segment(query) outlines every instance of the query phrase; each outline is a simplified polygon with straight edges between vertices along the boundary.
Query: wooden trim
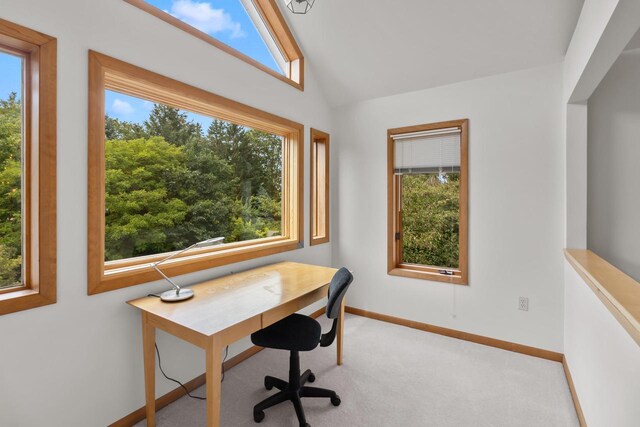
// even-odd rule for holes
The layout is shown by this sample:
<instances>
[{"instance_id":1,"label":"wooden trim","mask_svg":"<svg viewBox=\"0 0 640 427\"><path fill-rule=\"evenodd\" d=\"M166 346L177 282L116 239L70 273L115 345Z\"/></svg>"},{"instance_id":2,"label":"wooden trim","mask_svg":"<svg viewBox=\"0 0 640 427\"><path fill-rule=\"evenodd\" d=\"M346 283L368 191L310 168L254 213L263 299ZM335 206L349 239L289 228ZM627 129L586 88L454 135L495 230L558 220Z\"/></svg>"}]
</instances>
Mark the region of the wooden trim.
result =
<instances>
[{"instance_id":1,"label":"wooden trim","mask_svg":"<svg viewBox=\"0 0 640 427\"><path fill-rule=\"evenodd\" d=\"M387 133L387 227L388 247L387 268L388 274L398 276L463 285L469 285L468 267L468 119L462 119L449 121L389 129ZM443 129L453 127L460 128L461 160L460 171L459 206L459 265L457 269L453 269L455 275L442 275L437 272L441 269L453 270L449 268L439 268L435 266L424 266L402 263L402 243L394 238L397 231L401 233L402 225L402 213L397 209L400 202L400 179L394 175L394 159L395 153L393 136L398 134Z\"/></svg>"},{"instance_id":2,"label":"wooden trim","mask_svg":"<svg viewBox=\"0 0 640 427\"><path fill-rule=\"evenodd\" d=\"M565 249L564 253L567 260L601 301L633 339L640 346L640 283L606 261L590 250L576 249Z\"/></svg>"},{"instance_id":3,"label":"wooden trim","mask_svg":"<svg viewBox=\"0 0 640 427\"><path fill-rule=\"evenodd\" d=\"M190 251L168 263L163 270L168 277L297 249L302 243L304 229L303 212L303 189L304 129L303 125L214 94L93 51L89 51L89 95L88 162L89 166L88 183L88 294L95 294L160 279L149 265L160 255L122 260L105 264L104 259L105 225L104 213L105 209L105 129L104 92L108 89L223 120L282 136L284 141L283 158L283 184L282 195L283 227L282 236L213 247L202 250Z\"/></svg>"},{"instance_id":4,"label":"wooden trim","mask_svg":"<svg viewBox=\"0 0 640 427\"><path fill-rule=\"evenodd\" d=\"M580 427L587 427L586 419L585 419L574 384L572 378L566 357L563 354L562 358L562 362L563 368L567 381L578 419L579 421Z\"/></svg>"},{"instance_id":5,"label":"wooden trim","mask_svg":"<svg viewBox=\"0 0 640 427\"><path fill-rule=\"evenodd\" d=\"M31 29L0 18L0 37L7 37L15 40L13 42L19 43L23 42L32 45L40 46L46 44L56 39L52 37Z\"/></svg>"},{"instance_id":6,"label":"wooden trim","mask_svg":"<svg viewBox=\"0 0 640 427\"><path fill-rule=\"evenodd\" d=\"M287 25L277 4L274 0L252 0L258 12L276 43L282 50L289 65L289 77L282 75L247 55L235 49L206 33L201 31L160 9L148 3L144 0L124 0L124 1L209 44L223 51L304 92L304 58L296 41Z\"/></svg>"},{"instance_id":7,"label":"wooden trim","mask_svg":"<svg viewBox=\"0 0 640 427\"><path fill-rule=\"evenodd\" d=\"M455 273L452 275L443 275L439 273L438 268L408 264L401 264L396 268L394 268L387 273L390 275L435 281L459 285L466 285L462 278L461 274L459 270L451 270Z\"/></svg>"},{"instance_id":8,"label":"wooden trim","mask_svg":"<svg viewBox=\"0 0 640 427\"><path fill-rule=\"evenodd\" d=\"M109 427L131 427L138 423L146 418L146 407L143 406L115 422L109 425ZM240 353L222 364L224 371L227 371L260 352L264 348L256 346L253 346ZM156 411L165 407L182 397L186 394L182 387L178 387L156 399ZM185 383L185 387L191 392L205 384L205 373ZM308 316L316 318L325 313L326 308L322 307Z\"/></svg>"},{"instance_id":9,"label":"wooden trim","mask_svg":"<svg viewBox=\"0 0 640 427\"><path fill-rule=\"evenodd\" d=\"M23 192L24 196L24 223L23 250L24 282L22 286L0 294L0 315L55 303L56 297L56 154L57 118L56 114L57 84L57 42L54 38L7 21L0 19L0 43L15 51L20 51L25 60L24 123L23 145L26 156L23 160L24 182Z\"/></svg>"},{"instance_id":10,"label":"wooden trim","mask_svg":"<svg viewBox=\"0 0 640 427\"><path fill-rule=\"evenodd\" d=\"M347 306L345 312L407 327L472 342L514 352L532 356L557 362L562 362L563 354L547 350L492 338L461 331L446 328L378 313Z\"/></svg>"},{"instance_id":11,"label":"wooden trim","mask_svg":"<svg viewBox=\"0 0 640 427\"><path fill-rule=\"evenodd\" d=\"M310 131L310 245L315 245L330 242L330 134L311 128ZM324 145L324 165L318 164L318 145ZM324 198L320 201L318 191L319 186L324 187ZM322 167L322 179L319 179L318 174L321 170ZM321 211L325 211L323 215Z\"/></svg>"},{"instance_id":12,"label":"wooden trim","mask_svg":"<svg viewBox=\"0 0 640 427\"><path fill-rule=\"evenodd\" d=\"M141 265L161 260L169 256L172 252L166 252L157 254L141 256L133 258L123 259L105 262L105 271L118 270L129 268L137 268ZM230 243L225 245L225 249L231 249L238 248L260 244L272 244L285 242L288 240L280 236L242 241ZM173 260L178 260L192 258L198 255L206 254L212 252L220 252L222 249L214 247L212 248L202 247L204 248L194 248L182 254L176 256Z\"/></svg>"}]
</instances>

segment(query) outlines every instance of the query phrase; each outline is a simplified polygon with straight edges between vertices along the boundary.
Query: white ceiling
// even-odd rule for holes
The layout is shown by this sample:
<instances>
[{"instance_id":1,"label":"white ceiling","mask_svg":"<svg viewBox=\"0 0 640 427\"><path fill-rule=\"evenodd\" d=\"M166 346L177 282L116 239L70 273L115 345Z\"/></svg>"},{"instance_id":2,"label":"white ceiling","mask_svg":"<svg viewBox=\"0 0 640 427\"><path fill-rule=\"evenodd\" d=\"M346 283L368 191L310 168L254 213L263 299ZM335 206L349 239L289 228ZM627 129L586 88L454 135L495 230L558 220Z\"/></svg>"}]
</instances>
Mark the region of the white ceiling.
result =
<instances>
[{"instance_id":1,"label":"white ceiling","mask_svg":"<svg viewBox=\"0 0 640 427\"><path fill-rule=\"evenodd\" d=\"M626 51L638 49L640 48L640 30L638 30L626 47L625 50Z\"/></svg>"},{"instance_id":2,"label":"white ceiling","mask_svg":"<svg viewBox=\"0 0 640 427\"><path fill-rule=\"evenodd\" d=\"M328 101L333 105L340 105L362 100L427 88L562 61L577 21L584 0L317 0L313 8L307 15L293 15L282 5L283 10L314 74L320 81Z\"/></svg>"}]
</instances>

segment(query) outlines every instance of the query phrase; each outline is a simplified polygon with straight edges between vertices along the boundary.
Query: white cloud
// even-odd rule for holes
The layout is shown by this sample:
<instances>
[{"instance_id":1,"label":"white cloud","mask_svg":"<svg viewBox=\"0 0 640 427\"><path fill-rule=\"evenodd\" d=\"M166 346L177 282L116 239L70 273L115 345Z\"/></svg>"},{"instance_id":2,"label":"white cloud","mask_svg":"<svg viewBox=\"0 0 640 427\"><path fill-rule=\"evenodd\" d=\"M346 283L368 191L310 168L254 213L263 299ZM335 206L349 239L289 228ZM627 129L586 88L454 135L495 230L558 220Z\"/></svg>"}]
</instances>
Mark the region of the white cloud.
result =
<instances>
[{"instance_id":1,"label":"white cloud","mask_svg":"<svg viewBox=\"0 0 640 427\"><path fill-rule=\"evenodd\" d=\"M146 110L152 110L155 104L152 102L145 100L143 103L143 108Z\"/></svg>"},{"instance_id":2,"label":"white cloud","mask_svg":"<svg viewBox=\"0 0 640 427\"><path fill-rule=\"evenodd\" d=\"M211 3L205 2L199 2L191 0L175 0L172 5L170 12L173 16L206 33L211 34L226 32L230 33L231 38L236 38L245 37L247 34L242 31L240 23L234 21L229 13L225 12L224 9L216 9L212 7Z\"/></svg>"},{"instance_id":3,"label":"white cloud","mask_svg":"<svg viewBox=\"0 0 640 427\"><path fill-rule=\"evenodd\" d=\"M113 102L111 107L114 113L121 115L129 115L133 113L135 111L133 107L129 102L116 98Z\"/></svg>"}]
</instances>

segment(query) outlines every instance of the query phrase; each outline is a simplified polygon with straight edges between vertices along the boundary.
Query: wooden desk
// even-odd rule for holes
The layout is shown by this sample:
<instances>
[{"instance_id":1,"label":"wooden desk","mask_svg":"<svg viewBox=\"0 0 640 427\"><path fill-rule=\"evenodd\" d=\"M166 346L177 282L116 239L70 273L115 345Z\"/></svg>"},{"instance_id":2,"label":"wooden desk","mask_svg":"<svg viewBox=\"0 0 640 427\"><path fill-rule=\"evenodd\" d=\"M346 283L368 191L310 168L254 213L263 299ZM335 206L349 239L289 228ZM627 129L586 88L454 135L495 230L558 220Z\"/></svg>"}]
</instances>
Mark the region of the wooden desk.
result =
<instances>
[{"instance_id":1,"label":"wooden desk","mask_svg":"<svg viewBox=\"0 0 640 427\"><path fill-rule=\"evenodd\" d=\"M147 426L155 426L155 330L159 328L204 349L206 353L206 387L208 427L220 426L220 402L222 351L226 346L291 314L327 296L329 283L336 270L331 268L288 262L282 262L215 279L192 286L195 295L191 300L175 303L165 303L154 297L146 297L130 301L127 303L141 310L142 322ZM343 304L339 320L337 339L337 364L342 365L342 349L344 308Z\"/></svg>"}]
</instances>

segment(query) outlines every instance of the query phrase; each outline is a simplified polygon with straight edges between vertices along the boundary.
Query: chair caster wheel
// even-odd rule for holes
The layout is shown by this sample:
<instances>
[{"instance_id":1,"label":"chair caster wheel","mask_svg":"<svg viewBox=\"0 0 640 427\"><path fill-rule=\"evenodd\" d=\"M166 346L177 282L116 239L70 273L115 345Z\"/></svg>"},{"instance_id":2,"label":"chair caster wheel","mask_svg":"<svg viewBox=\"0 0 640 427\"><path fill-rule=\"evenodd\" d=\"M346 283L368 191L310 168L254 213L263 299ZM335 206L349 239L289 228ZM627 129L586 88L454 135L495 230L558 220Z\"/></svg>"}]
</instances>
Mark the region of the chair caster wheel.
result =
<instances>
[{"instance_id":1,"label":"chair caster wheel","mask_svg":"<svg viewBox=\"0 0 640 427\"><path fill-rule=\"evenodd\" d=\"M272 390L274 386L273 385L267 378L265 378L264 383L265 389L268 391Z\"/></svg>"},{"instance_id":2,"label":"chair caster wheel","mask_svg":"<svg viewBox=\"0 0 640 427\"><path fill-rule=\"evenodd\" d=\"M340 406L341 402L341 400L339 396L337 395L333 396L335 397L331 397L331 402L335 407Z\"/></svg>"},{"instance_id":3,"label":"chair caster wheel","mask_svg":"<svg viewBox=\"0 0 640 427\"><path fill-rule=\"evenodd\" d=\"M309 423L304 423L306 424L301 424L301 426L299 427L311 427Z\"/></svg>"},{"instance_id":4,"label":"chair caster wheel","mask_svg":"<svg viewBox=\"0 0 640 427\"><path fill-rule=\"evenodd\" d=\"M311 373L308 378L308 382L312 383L315 382L316 378L314 374L312 373Z\"/></svg>"},{"instance_id":5,"label":"chair caster wheel","mask_svg":"<svg viewBox=\"0 0 640 427\"><path fill-rule=\"evenodd\" d=\"M254 411L253 415L255 423L259 423L264 420L265 416L265 415L264 411Z\"/></svg>"}]
</instances>

